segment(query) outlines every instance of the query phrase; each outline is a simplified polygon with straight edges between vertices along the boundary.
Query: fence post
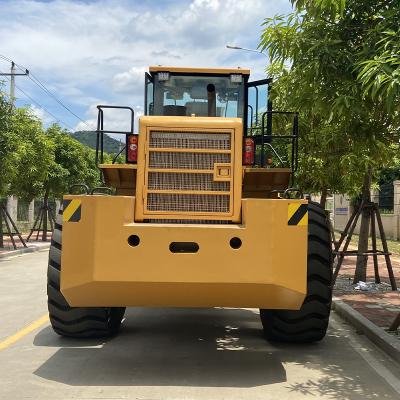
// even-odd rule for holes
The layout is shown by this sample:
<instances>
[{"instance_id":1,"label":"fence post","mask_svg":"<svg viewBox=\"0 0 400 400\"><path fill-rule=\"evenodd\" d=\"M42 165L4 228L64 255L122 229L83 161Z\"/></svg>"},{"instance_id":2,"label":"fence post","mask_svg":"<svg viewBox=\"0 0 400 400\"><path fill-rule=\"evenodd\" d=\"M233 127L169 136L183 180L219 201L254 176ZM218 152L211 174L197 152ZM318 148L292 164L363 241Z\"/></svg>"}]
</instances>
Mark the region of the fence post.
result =
<instances>
[{"instance_id":1,"label":"fence post","mask_svg":"<svg viewBox=\"0 0 400 400\"><path fill-rule=\"evenodd\" d=\"M6 205L7 211L14 222L16 222L17 221L18 199L16 196L8 196L7 201L7 207Z\"/></svg>"},{"instance_id":2,"label":"fence post","mask_svg":"<svg viewBox=\"0 0 400 400\"><path fill-rule=\"evenodd\" d=\"M399 240L400 238L400 220L399 222L400 214L400 180L397 180L393 181L394 192L393 201L393 209L394 219L396 223L396 239Z\"/></svg>"},{"instance_id":3,"label":"fence post","mask_svg":"<svg viewBox=\"0 0 400 400\"><path fill-rule=\"evenodd\" d=\"M29 205L28 210L28 221L31 223L35 222L34 221L34 208L35 200L32 200Z\"/></svg>"},{"instance_id":4,"label":"fence post","mask_svg":"<svg viewBox=\"0 0 400 400\"><path fill-rule=\"evenodd\" d=\"M333 221L334 229L342 231L347 223L351 215L352 211L350 208L350 203L347 195L343 194L334 194L333 215Z\"/></svg>"},{"instance_id":5,"label":"fence post","mask_svg":"<svg viewBox=\"0 0 400 400\"><path fill-rule=\"evenodd\" d=\"M371 189L371 201L378 204L379 206L379 190L377 189Z\"/></svg>"},{"instance_id":6,"label":"fence post","mask_svg":"<svg viewBox=\"0 0 400 400\"><path fill-rule=\"evenodd\" d=\"M61 201L57 199L55 199L55 206L56 204L54 212L56 218L57 220L57 215L60 209L61 205Z\"/></svg>"}]
</instances>

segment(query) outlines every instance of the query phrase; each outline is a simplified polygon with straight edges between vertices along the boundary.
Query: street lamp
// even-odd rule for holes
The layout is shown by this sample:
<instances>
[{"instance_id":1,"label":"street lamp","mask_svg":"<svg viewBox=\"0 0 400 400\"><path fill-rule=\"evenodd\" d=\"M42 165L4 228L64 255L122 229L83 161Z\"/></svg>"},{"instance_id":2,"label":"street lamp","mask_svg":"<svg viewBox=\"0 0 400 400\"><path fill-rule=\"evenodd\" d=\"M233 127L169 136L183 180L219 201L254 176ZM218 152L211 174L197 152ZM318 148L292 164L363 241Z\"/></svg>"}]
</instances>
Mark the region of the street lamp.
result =
<instances>
[{"instance_id":1,"label":"street lamp","mask_svg":"<svg viewBox=\"0 0 400 400\"><path fill-rule=\"evenodd\" d=\"M238 46L228 45L226 45L226 48L236 50L241 50L261 54L268 58L268 55L262 51L260 50L251 49Z\"/></svg>"}]
</instances>

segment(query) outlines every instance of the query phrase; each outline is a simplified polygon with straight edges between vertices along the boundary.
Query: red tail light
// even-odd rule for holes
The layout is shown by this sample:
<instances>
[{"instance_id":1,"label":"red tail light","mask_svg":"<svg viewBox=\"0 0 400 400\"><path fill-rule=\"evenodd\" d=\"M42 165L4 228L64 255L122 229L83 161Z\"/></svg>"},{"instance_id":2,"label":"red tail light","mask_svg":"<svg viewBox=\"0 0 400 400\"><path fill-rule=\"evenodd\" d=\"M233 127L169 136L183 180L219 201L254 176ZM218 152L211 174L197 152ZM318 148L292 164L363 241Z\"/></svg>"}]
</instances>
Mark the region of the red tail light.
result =
<instances>
[{"instance_id":1,"label":"red tail light","mask_svg":"<svg viewBox=\"0 0 400 400\"><path fill-rule=\"evenodd\" d=\"M253 138L246 137L248 138L244 138L243 155L243 159L242 164L245 165L254 165L255 149L255 143Z\"/></svg>"},{"instance_id":2,"label":"red tail light","mask_svg":"<svg viewBox=\"0 0 400 400\"><path fill-rule=\"evenodd\" d=\"M136 163L137 161L138 147L138 135L128 135L127 138L127 154L126 152L127 158L127 162L130 163Z\"/></svg>"}]
</instances>

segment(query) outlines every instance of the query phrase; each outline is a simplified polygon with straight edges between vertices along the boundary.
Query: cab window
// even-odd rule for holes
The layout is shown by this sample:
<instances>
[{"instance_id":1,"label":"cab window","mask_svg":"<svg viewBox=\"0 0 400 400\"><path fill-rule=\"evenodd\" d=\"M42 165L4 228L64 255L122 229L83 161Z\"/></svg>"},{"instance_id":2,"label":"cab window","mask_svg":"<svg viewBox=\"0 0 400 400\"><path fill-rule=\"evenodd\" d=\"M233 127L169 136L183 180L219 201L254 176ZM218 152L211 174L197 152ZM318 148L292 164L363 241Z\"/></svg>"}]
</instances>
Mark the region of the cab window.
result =
<instances>
[{"instance_id":1,"label":"cab window","mask_svg":"<svg viewBox=\"0 0 400 400\"><path fill-rule=\"evenodd\" d=\"M244 80L242 75L214 76L202 76L174 75L167 73L159 73L154 75L154 115L194 116L225 117L243 117Z\"/></svg>"}]
</instances>

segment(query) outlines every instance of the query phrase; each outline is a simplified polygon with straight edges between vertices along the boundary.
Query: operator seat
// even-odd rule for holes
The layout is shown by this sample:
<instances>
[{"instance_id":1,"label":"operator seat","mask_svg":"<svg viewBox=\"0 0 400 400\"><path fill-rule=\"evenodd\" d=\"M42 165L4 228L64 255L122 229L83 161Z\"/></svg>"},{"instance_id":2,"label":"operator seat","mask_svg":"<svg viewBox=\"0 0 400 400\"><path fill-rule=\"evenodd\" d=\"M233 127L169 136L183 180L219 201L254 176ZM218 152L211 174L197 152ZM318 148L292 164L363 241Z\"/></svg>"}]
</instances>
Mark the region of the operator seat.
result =
<instances>
[{"instance_id":1,"label":"operator seat","mask_svg":"<svg viewBox=\"0 0 400 400\"><path fill-rule=\"evenodd\" d=\"M164 106L163 107L163 115L166 116L186 116L187 114L186 108L185 106L171 105L166 105Z\"/></svg>"}]
</instances>

